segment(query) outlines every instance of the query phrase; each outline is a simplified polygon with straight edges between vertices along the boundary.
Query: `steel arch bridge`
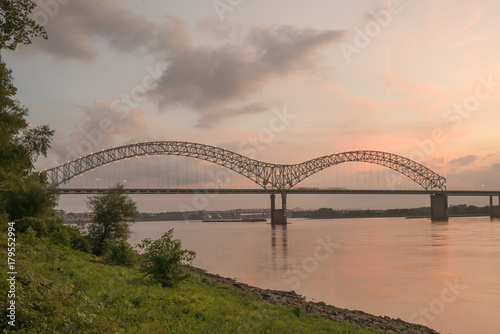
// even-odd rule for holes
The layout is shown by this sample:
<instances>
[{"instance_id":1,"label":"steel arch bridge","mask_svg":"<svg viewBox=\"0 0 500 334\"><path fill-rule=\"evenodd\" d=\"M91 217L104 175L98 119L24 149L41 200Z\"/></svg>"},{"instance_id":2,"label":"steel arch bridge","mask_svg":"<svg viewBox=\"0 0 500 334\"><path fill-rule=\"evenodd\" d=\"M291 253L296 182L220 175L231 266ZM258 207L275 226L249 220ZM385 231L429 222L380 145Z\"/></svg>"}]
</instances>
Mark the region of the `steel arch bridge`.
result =
<instances>
[{"instance_id":1,"label":"steel arch bridge","mask_svg":"<svg viewBox=\"0 0 500 334\"><path fill-rule=\"evenodd\" d=\"M323 156L297 164L279 164L262 162L222 148L198 143L171 141L155 141L130 144L112 148L89 154L59 166L39 172L46 174L50 183L54 185L60 185L86 172L107 164L129 158L144 156L176 155L199 159L214 163L229 169L253 181L260 186L266 189L274 189L278 192L285 192L313 174L335 165L347 162L362 162L380 165L391 169L409 178L426 190L446 191L446 179L423 165L407 158L395 154L378 151L364 150L345 152Z\"/></svg>"}]
</instances>

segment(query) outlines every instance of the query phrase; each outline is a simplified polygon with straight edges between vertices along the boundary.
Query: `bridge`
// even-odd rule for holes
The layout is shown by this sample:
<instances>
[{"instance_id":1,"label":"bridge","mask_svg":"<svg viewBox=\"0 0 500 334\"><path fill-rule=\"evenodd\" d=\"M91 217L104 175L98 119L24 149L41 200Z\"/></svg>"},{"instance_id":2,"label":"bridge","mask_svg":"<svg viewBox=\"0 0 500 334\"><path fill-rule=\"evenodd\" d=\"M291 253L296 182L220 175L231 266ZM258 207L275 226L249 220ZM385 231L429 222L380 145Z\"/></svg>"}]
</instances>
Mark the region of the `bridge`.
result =
<instances>
[{"instance_id":1,"label":"bridge","mask_svg":"<svg viewBox=\"0 0 500 334\"><path fill-rule=\"evenodd\" d=\"M435 221L448 219L448 196L490 196L490 202L492 217L500 216L500 205L493 206L493 196L500 196L500 192L468 191L447 191L445 178L423 165L410 159L392 153L368 150L360 150L326 155L296 164L282 164L262 162L223 148L197 143L174 141L156 141L130 144L111 148L83 156L56 167L42 171L50 183L56 186L64 184L85 173L94 171L101 166L108 166L113 163L134 158L157 156L180 156L213 163L238 174L258 185L258 189L188 189L172 188L126 189L127 193L132 194L229 193L234 194L265 193L271 196L271 220L273 224L286 224L286 199L288 193L313 194L324 194L328 193L345 194L426 194L431 196L431 218ZM422 190L354 190L334 188L324 189L296 186L301 182L313 175L330 167L349 162L361 162L381 166L392 170L409 179L419 186ZM102 192L100 188L61 188L62 193L85 194ZM281 209L277 209L275 203L276 194L280 194L282 199Z\"/></svg>"}]
</instances>

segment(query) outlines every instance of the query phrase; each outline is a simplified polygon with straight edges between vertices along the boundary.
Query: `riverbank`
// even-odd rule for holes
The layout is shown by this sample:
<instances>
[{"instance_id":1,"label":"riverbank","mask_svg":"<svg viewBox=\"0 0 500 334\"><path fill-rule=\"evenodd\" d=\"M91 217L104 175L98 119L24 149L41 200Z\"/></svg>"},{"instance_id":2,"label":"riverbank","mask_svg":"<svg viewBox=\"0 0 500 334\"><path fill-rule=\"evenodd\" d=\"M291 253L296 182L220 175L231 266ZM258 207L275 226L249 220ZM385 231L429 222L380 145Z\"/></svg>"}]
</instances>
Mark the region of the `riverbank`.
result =
<instances>
[{"instance_id":1,"label":"riverbank","mask_svg":"<svg viewBox=\"0 0 500 334\"><path fill-rule=\"evenodd\" d=\"M194 275L172 288L165 288L136 269L102 263L100 258L37 238L20 235L16 238L16 259L15 328L7 323L6 306L0 309L0 330L4 333L160 333L355 333L363 334L383 333L382 328L389 333L437 333L426 328L383 317L375 317L362 312L343 310L320 303L307 302L295 293L266 290L248 286L220 276L206 273L199 269L193 269ZM0 243L0 261L7 263L6 234L2 233ZM6 296L9 289L4 271L0 284L0 293Z\"/></svg>"},{"instance_id":2,"label":"riverbank","mask_svg":"<svg viewBox=\"0 0 500 334\"><path fill-rule=\"evenodd\" d=\"M230 278L226 278L216 274L212 274L200 268L191 267L190 269L197 277L204 278L208 278L214 284L225 286L229 286L234 289L250 293L257 295L260 300L275 305L298 307L302 312L319 315L324 318L336 322L347 322L355 326L362 327L371 327L375 326L387 333L424 334L439 334L438 332L427 327L421 325L409 323L399 319L395 319L385 316L376 316L361 311L344 309L318 302L306 301L304 297L297 294L293 291L284 291L264 289L247 285Z\"/></svg>"}]
</instances>

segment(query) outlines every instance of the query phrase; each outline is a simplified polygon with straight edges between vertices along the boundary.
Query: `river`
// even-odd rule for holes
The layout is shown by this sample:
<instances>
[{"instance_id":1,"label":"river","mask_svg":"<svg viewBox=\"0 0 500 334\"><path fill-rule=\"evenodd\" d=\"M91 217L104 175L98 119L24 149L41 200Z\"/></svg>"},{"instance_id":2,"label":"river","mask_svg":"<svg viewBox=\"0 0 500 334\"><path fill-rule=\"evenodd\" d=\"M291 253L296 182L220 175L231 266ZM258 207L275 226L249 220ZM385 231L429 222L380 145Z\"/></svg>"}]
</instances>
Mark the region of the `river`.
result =
<instances>
[{"instance_id":1,"label":"river","mask_svg":"<svg viewBox=\"0 0 500 334\"><path fill-rule=\"evenodd\" d=\"M381 218L308 220L304 219L289 219L289 225L272 227L269 223L204 223L197 221L159 222L141 222L133 224L130 242L136 244L145 238L157 239L168 230L174 227L174 236L182 241L183 248L197 251L194 266L258 287L281 290L294 290L309 300L320 301L339 307L360 310L377 315L384 315L426 325L442 333L468 334L473 333L500 333L500 225L500 221L482 217L450 219L449 223L432 223L427 219Z\"/></svg>"}]
</instances>

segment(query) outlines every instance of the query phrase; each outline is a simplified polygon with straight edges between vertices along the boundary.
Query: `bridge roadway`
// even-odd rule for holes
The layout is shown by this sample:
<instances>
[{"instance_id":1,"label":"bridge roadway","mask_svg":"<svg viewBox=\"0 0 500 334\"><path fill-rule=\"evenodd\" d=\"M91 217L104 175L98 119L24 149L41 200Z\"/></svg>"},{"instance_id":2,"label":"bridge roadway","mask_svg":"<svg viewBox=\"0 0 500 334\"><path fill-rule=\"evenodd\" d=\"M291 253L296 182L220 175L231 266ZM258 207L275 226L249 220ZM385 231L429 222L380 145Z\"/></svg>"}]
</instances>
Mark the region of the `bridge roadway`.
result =
<instances>
[{"instance_id":1,"label":"bridge roadway","mask_svg":"<svg viewBox=\"0 0 500 334\"><path fill-rule=\"evenodd\" d=\"M361 190L339 189L319 189L303 188L289 189L285 191L281 191L277 189L222 189L190 189L184 188L173 189L153 188L149 189L143 188L125 188L125 193L130 194L221 194L278 194L282 193L291 194L361 194L406 195L426 195L445 194L448 196L500 196L500 191L478 190L448 190L444 191L436 190ZM61 188L58 190L63 194L95 194L102 193L108 189L104 188Z\"/></svg>"}]
</instances>

